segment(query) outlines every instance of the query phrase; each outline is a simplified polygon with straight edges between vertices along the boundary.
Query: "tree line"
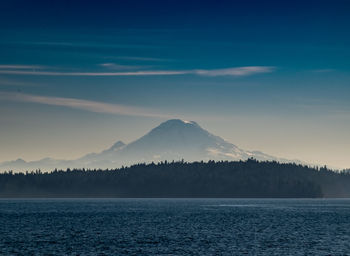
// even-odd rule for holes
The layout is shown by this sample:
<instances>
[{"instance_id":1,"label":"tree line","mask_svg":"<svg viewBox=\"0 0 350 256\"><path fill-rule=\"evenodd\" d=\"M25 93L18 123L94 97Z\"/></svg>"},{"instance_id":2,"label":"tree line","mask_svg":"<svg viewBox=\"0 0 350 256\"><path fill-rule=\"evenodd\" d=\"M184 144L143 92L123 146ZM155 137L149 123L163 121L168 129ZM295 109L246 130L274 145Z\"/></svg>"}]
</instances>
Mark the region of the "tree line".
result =
<instances>
[{"instance_id":1,"label":"tree line","mask_svg":"<svg viewBox=\"0 0 350 256\"><path fill-rule=\"evenodd\" d=\"M45 173L38 170L34 172L14 173L10 171L0 174L0 197L159 197L224 198L301 198L332 197L350 197L350 175L348 171L336 172L323 167L322 168L305 166L291 163L280 163L273 161L259 161L252 159L244 161L220 161L198 162L188 163L183 161L177 162L143 163L121 168L104 170L98 169L78 169L56 170Z\"/></svg>"}]
</instances>

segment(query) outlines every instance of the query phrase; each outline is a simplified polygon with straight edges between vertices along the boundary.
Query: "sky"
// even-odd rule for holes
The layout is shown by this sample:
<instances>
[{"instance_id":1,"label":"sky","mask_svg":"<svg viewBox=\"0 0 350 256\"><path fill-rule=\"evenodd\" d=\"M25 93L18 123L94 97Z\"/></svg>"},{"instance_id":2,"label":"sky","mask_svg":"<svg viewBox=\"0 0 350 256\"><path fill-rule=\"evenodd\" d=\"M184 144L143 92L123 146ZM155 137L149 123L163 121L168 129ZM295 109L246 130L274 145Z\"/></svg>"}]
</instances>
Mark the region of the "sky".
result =
<instances>
[{"instance_id":1,"label":"sky","mask_svg":"<svg viewBox=\"0 0 350 256\"><path fill-rule=\"evenodd\" d=\"M109 147L118 139L128 144L167 119L177 118L195 121L205 129L246 150L259 150L271 155L342 168L350 168L350 1L63 1L5 1L0 2L0 161L17 159L36 160L47 157L63 159L74 159L87 153L100 151Z\"/></svg>"}]
</instances>

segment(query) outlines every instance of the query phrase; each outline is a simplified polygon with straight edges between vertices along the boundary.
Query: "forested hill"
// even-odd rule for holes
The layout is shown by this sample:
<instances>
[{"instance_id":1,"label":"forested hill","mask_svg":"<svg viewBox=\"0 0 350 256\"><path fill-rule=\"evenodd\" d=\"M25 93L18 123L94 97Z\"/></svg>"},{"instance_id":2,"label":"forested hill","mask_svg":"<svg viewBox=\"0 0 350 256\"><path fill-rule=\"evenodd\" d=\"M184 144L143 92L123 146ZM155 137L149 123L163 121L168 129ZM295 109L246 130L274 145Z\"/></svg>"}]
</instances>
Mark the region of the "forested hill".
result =
<instances>
[{"instance_id":1,"label":"forested hill","mask_svg":"<svg viewBox=\"0 0 350 256\"><path fill-rule=\"evenodd\" d=\"M337 173L325 168L314 168L293 164L283 164L276 162L261 162L250 159L246 161L226 162L196 162L192 163L178 162L151 164L140 164L113 170L90 170L78 169L62 171L53 171L49 173L36 172L26 173L15 173L9 172L0 174L0 197L194 197L218 198L223 197L260 198L264 197L275 198L332 197L350 197L350 173Z\"/></svg>"}]
</instances>

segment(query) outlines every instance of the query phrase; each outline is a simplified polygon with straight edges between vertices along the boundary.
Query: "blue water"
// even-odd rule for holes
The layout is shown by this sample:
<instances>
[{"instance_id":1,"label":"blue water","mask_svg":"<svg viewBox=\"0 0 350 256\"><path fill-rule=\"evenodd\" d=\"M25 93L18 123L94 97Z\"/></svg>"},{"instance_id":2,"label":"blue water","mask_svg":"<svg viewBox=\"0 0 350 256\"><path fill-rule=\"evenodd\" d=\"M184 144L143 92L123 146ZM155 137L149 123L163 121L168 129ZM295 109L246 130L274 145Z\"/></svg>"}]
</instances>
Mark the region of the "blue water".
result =
<instances>
[{"instance_id":1,"label":"blue water","mask_svg":"<svg viewBox=\"0 0 350 256\"><path fill-rule=\"evenodd\" d=\"M280 199L152 199L40 199L12 200L0 199L0 255L350 255L350 200Z\"/></svg>"}]
</instances>

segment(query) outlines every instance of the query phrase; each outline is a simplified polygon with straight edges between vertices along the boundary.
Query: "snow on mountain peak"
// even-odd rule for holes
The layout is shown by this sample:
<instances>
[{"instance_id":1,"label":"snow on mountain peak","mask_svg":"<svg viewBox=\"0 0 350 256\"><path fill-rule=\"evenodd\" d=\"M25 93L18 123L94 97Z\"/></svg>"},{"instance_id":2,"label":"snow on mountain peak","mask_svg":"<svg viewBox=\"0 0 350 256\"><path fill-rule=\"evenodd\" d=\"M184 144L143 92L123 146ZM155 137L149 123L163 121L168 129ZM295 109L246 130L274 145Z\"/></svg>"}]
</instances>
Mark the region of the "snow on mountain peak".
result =
<instances>
[{"instance_id":1,"label":"snow on mountain peak","mask_svg":"<svg viewBox=\"0 0 350 256\"><path fill-rule=\"evenodd\" d=\"M162 123L157 127L156 128L160 127L163 128L168 128L172 127L176 128L190 126L199 126L196 122L192 121L183 120L179 119L171 119Z\"/></svg>"},{"instance_id":2,"label":"snow on mountain peak","mask_svg":"<svg viewBox=\"0 0 350 256\"><path fill-rule=\"evenodd\" d=\"M54 160L52 159L29 162L22 160L0 163L0 168L5 170L14 169L23 170L27 168L32 170L39 168L48 170L56 168L65 168L70 167L83 168L113 168L143 162L162 161L166 160L170 161L183 159L187 161L214 160L233 160L246 159L253 157L259 160L276 160L277 158L258 152L245 151L200 127L196 122L177 119L171 119L162 123L140 138L126 145L122 141L118 141L109 148L99 153L92 153L75 160Z\"/></svg>"}]
</instances>

